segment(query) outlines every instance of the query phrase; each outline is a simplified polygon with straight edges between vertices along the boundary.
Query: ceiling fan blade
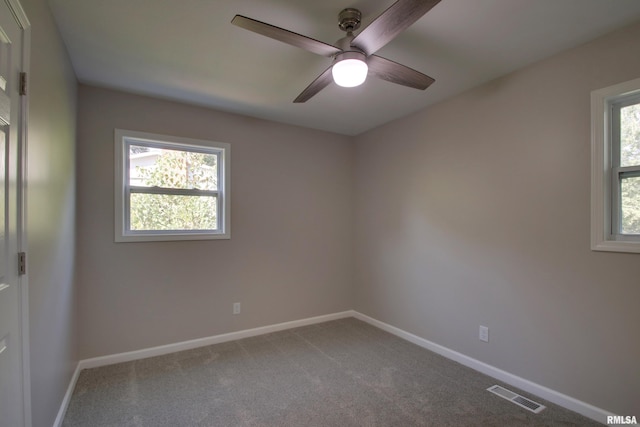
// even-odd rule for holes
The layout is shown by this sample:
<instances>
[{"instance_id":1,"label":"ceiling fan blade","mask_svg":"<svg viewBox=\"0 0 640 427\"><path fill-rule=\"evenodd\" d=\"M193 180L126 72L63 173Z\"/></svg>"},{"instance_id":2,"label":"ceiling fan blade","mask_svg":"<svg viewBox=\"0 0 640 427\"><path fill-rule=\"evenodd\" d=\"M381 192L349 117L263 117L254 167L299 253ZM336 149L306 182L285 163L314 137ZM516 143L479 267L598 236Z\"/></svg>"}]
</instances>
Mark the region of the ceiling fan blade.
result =
<instances>
[{"instance_id":1,"label":"ceiling fan blade","mask_svg":"<svg viewBox=\"0 0 640 427\"><path fill-rule=\"evenodd\" d=\"M259 21L240 15L235 15L231 22L233 24L240 27L279 41L283 42L323 56L330 57L342 51L341 49L326 43L295 33L288 30Z\"/></svg>"},{"instance_id":2,"label":"ceiling fan blade","mask_svg":"<svg viewBox=\"0 0 640 427\"><path fill-rule=\"evenodd\" d=\"M332 72L333 65L328 68L309 85L293 102L296 103L304 103L323 89L327 86L333 81Z\"/></svg>"},{"instance_id":3,"label":"ceiling fan blade","mask_svg":"<svg viewBox=\"0 0 640 427\"><path fill-rule=\"evenodd\" d=\"M420 18L441 1L439 0L398 0L366 27L352 40L351 45L363 50L367 55L371 55L377 51Z\"/></svg>"},{"instance_id":4,"label":"ceiling fan blade","mask_svg":"<svg viewBox=\"0 0 640 427\"><path fill-rule=\"evenodd\" d=\"M417 89L423 90L430 86L435 80L428 76L413 69L382 57L376 55L372 55L367 58L367 62L370 74L378 78L394 83Z\"/></svg>"}]
</instances>

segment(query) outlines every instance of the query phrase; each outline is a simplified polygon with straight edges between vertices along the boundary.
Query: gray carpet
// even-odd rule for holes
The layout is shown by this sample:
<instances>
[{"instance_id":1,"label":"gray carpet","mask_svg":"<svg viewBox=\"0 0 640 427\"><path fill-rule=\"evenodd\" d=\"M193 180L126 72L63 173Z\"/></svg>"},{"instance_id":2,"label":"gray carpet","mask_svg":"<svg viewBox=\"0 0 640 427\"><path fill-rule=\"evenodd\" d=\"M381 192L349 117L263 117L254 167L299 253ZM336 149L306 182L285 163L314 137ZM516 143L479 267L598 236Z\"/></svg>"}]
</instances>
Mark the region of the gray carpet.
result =
<instances>
[{"instance_id":1,"label":"gray carpet","mask_svg":"<svg viewBox=\"0 0 640 427\"><path fill-rule=\"evenodd\" d=\"M599 426L591 420L525 393L520 393L548 407L541 414L534 414L485 390L497 381L353 318L349 318L152 358L82 371L73 394L63 425L67 427L82 426L98 427L107 426L341 426Z\"/></svg>"}]
</instances>

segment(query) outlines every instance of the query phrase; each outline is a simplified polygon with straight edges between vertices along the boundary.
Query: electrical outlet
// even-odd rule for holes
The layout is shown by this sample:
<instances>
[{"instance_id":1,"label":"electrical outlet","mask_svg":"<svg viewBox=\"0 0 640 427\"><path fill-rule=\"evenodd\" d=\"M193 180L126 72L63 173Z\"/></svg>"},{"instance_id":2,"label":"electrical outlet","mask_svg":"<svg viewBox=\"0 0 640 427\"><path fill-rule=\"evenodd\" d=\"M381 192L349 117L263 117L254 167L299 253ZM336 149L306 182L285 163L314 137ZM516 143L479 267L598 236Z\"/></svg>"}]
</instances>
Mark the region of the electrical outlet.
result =
<instances>
[{"instance_id":1,"label":"electrical outlet","mask_svg":"<svg viewBox=\"0 0 640 427\"><path fill-rule=\"evenodd\" d=\"M239 302L237 302L233 304L233 315L240 314L241 310L241 303Z\"/></svg>"},{"instance_id":2,"label":"electrical outlet","mask_svg":"<svg viewBox=\"0 0 640 427\"><path fill-rule=\"evenodd\" d=\"M485 342L489 342L489 328L485 326L480 325L479 330L479 338L480 340Z\"/></svg>"}]
</instances>

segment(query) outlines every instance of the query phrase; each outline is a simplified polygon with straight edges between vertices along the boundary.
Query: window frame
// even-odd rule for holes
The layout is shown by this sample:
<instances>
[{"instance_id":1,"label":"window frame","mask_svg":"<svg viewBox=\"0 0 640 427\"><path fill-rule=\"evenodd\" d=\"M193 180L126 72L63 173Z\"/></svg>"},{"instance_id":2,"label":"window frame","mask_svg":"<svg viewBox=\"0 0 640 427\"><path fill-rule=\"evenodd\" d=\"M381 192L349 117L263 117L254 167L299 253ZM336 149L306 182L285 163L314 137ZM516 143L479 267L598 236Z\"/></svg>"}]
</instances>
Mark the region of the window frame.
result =
<instances>
[{"instance_id":1,"label":"window frame","mask_svg":"<svg viewBox=\"0 0 640 427\"><path fill-rule=\"evenodd\" d=\"M640 235L625 235L618 232L620 225L620 183L623 176L636 175L640 170L640 166L620 167L619 163L620 143L619 127L614 125L616 118L619 124L620 108L629 105L636 104L632 101L640 100L640 78L591 92L591 155L592 159L591 172L591 249L597 251L606 251L636 253L640 253Z\"/></svg>"},{"instance_id":2,"label":"window frame","mask_svg":"<svg viewBox=\"0 0 640 427\"><path fill-rule=\"evenodd\" d=\"M189 138L163 135L120 129L114 129L115 175L115 242L138 242L161 241L230 239L230 144ZM129 174L130 170L129 145L213 154L217 156L218 178L218 190L177 189L154 187L134 186L130 185ZM167 194L192 196L203 195L216 197L217 209L217 230L140 230L136 231L130 229L130 196L132 194Z\"/></svg>"}]
</instances>

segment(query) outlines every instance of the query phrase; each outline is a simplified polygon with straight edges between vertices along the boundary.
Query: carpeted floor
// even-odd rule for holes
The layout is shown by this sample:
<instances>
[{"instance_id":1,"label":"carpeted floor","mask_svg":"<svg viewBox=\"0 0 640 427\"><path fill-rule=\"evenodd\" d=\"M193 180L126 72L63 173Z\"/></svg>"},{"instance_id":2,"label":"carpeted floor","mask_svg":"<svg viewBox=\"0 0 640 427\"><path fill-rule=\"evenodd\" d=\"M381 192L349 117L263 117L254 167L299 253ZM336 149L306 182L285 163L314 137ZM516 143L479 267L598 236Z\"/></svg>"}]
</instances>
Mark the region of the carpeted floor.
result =
<instances>
[{"instance_id":1,"label":"carpeted floor","mask_svg":"<svg viewBox=\"0 0 640 427\"><path fill-rule=\"evenodd\" d=\"M591 420L525 393L521 394L548 407L542 413L534 414L487 391L497 381L353 318L348 318L162 356L83 371L79 378L64 421L63 427L142 426L156 427L223 426L399 426L600 426ZM502 385L517 392L512 386Z\"/></svg>"}]
</instances>

